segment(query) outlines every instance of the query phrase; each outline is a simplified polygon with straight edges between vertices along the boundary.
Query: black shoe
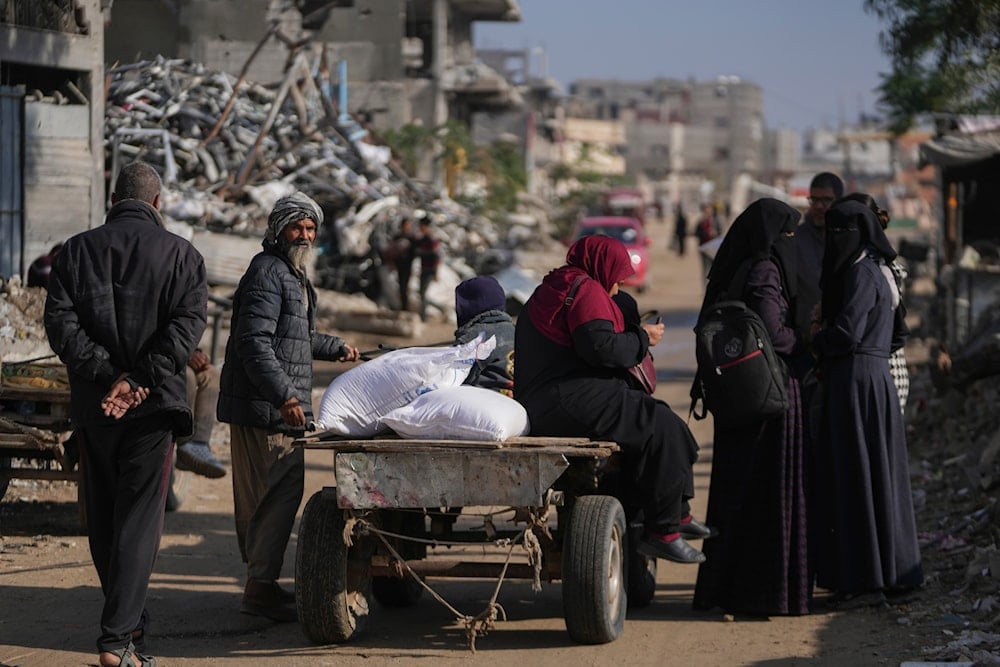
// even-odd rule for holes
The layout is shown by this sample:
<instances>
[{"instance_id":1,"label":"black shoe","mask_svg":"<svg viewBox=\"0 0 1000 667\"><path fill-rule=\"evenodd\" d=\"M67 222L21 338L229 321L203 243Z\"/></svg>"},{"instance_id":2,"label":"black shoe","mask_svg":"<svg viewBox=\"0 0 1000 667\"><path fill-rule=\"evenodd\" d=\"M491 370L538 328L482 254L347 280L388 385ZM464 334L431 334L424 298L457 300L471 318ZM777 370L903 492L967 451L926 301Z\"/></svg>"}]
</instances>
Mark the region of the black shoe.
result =
<instances>
[{"instance_id":1,"label":"black shoe","mask_svg":"<svg viewBox=\"0 0 1000 667\"><path fill-rule=\"evenodd\" d=\"M718 531L693 518L687 523L681 524L678 531L683 538L688 539L707 539L718 535Z\"/></svg>"},{"instance_id":2,"label":"black shoe","mask_svg":"<svg viewBox=\"0 0 1000 667\"><path fill-rule=\"evenodd\" d=\"M704 562L706 558L703 553L690 545L683 537L679 537L669 542L665 542L645 534L639 541L637 550L640 554L681 563L695 564Z\"/></svg>"},{"instance_id":3,"label":"black shoe","mask_svg":"<svg viewBox=\"0 0 1000 667\"><path fill-rule=\"evenodd\" d=\"M250 578L247 583L240 609L240 613L264 617L279 622L294 622L298 620L295 607L283 601L282 590L276 582L260 581Z\"/></svg>"},{"instance_id":4,"label":"black shoe","mask_svg":"<svg viewBox=\"0 0 1000 667\"><path fill-rule=\"evenodd\" d=\"M283 603L294 605L296 602L296 598L294 590L288 590L278 585L278 596L279 600Z\"/></svg>"}]
</instances>

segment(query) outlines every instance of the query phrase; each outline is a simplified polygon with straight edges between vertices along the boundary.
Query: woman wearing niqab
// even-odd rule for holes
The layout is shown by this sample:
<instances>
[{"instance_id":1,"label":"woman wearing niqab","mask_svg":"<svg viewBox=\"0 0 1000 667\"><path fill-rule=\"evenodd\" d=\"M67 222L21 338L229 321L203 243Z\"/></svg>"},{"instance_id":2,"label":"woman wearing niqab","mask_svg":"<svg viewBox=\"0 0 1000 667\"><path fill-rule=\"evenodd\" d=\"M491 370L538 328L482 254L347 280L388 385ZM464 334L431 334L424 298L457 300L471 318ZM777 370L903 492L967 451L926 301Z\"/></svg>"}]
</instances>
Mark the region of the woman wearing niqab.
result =
<instances>
[{"instance_id":1,"label":"woman wearing niqab","mask_svg":"<svg viewBox=\"0 0 1000 667\"><path fill-rule=\"evenodd\" d=\"M803 414L798 380L788 379L789 408L784 414L739 427L716 420L712 454L712 467L706 521L720 533L704 543L705 562L699 568L693 604L696 610L722 609L728 612L761 615L796 615L808 613L809 591ZM731 225L712 265L702 309L728 298L743 300L764 321L775 351L785 360L803 349L794 327L793 310L796 272L794 234L800 215L795 209L775 199L765 198L753 202Z\"/></svg>"},{"instance_id":2,"label":"woman wearing niqab","mask_svg":"<svg viewBox=\"0 0 1000 667\"><path fill-rule=\"evenodd\" d=\"M702 554L684 539L707 535L708 529L690 516L688 501L694 496L692 466L697 457L697 444L684 422L663 402L630 386L624 378L625 370L643 360L650 343L649 331L662 336L663 325L640 325L637 318L627 320L614 299L620 282L634 273L627 250L619 241L603 236L587 236L572 244L565 265L548 273L529 299L516 323L514 395L528 411L532 435L580 437L614 441L622 448L623 489L618 495L631 518L641 510L645 531L638 548L646 555L687 563L701 562Z\"/></svg>"},{"instance_id":3,"label":"woman wearing niqab","mask_svg":"<svg viewBox=\"0 0 1000 667\"><path fill-rule=\"evenodd\" d=\"M818 537L813 547L818 585L834 592L832 603L846 608L884 603L887 597L919 586L923 579L910 486L908 457L901 412L888 361L891 351L904 343L895 319L900 295L887 265L896 257L875 213L867 205L844 198L826 212L826 241L822 277L822 326L813 339L824 386L821 438L817 446L816 486Z\"/></svg>"}]
</instances>

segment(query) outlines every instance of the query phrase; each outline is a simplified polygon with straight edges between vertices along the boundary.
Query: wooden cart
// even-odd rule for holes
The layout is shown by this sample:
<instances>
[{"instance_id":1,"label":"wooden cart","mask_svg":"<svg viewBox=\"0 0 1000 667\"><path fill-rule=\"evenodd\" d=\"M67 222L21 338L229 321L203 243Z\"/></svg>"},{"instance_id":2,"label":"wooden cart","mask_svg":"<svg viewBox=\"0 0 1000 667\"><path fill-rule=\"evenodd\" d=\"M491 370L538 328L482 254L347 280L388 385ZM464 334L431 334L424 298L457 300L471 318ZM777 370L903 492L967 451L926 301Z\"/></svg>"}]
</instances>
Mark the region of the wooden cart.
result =
<instances>
[{"instance_id":1,"label":"wooden cart","mask_svg":"<svg viewBox=\"0 0 1000 667\"><path fill-rule=\"evenodd\" d=\"M573 639L582 643L607 643L621 636L627 607L649 605L655 589L656 562L631 549L640 528L629 524L620 501L603 490L617 462L617 444L570 438L522 437L499 443L490 442L387 439L346 440L336 436L320 435L296 440L296 446L334 451L335 480L309 498L301 520L296 557L296 595L299 618L306 635L316 643L344 643L362 631L372 610L371 597L386 606L406 606L416 601L423 589L416 577L536 578L545 581L561 580L566 628ZM460 530L448 521L457 508L512 507L531 533L541 555L539 565L478 559L465 561L428 558L428 544L443 543L490 544L499 539L525 537L524 530ZM550 530L545 521L550 506L555 508L557 526Z\"/></svg>"},{"instance_id":2,"label":"wooden cart","mask_svg":"<svg viewBox=\"0 0 1000 667\"><path fill-rule=\"evenodd\" d=\"M78 461L79 456L74 444L68 441L72 428L69 417L70 392L64 364L56 362L14 362L0 366L0 499L4 497L11 479L65 480L78 482L81 523L85 526ZM179 508L186 496L191 482L191 473L171 467L171 476L166 505L168 512Z\"/></svg>"}]
</instances>

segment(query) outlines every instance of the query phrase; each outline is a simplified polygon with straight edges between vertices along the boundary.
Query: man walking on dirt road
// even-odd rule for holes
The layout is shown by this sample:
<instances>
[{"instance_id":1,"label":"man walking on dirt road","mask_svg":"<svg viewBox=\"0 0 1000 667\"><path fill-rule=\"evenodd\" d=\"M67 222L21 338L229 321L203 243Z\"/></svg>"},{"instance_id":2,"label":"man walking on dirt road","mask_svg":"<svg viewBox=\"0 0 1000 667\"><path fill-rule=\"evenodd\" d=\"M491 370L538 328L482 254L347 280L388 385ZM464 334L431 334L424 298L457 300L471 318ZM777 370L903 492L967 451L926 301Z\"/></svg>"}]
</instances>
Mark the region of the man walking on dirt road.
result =
<instances>
[{"instance_id":1,"label":"man walking on dirt road","mask_svg":"<svg viewBox=\"0 0 1000 667\"><path fill-rule=\"evenodd\" d=\"M50 345L67 367L71 389L70 412L80 446L81 479L91 554L105 595L98 646L100 667L155 664L145 653L147 612L145 606L149 581L161 537L173 438L191 433L192 416L186 400L185 373L187 362L206 326L207 290L204 260L189 242L165 230L160 214L160 178L154 169L144 162L126 164L117 179L105 224L72 237L64 245L53 264L45 307L45 326Z\"/></svg>"}]
</instances>

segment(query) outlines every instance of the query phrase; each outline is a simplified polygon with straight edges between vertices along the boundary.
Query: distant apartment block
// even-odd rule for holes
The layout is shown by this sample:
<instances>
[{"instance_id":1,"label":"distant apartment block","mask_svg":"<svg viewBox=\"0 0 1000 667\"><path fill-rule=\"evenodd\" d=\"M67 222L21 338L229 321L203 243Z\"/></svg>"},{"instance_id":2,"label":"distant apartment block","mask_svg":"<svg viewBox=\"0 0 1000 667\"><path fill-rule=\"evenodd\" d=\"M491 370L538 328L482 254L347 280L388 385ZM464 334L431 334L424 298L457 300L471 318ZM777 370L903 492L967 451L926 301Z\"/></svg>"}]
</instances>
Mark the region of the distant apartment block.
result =
<instances>
[{"instance_id":1,"label":"distant apartment block","mask_svg":"<svg viewBox=\"0 0 1000 667\"><path fill-rule=\"evenodd\" d=\"M281 29L254 58L247 72L248 79L267 84L281 80L291 43L304 39L324 48L330 69L342 60L347 63L348 109L380 129L416 122L435 127L450 118L469 120L474 112L518 107L522 102L517 90L500 74L476 61L472 43L473 24L478 21L520 21L521 15L517 0L340 0L334 3L324 0L115 0L106 34L106 56L108 63L162 55L189 59L237 75L274 23Z\"/></svg>"}]
</instances>

